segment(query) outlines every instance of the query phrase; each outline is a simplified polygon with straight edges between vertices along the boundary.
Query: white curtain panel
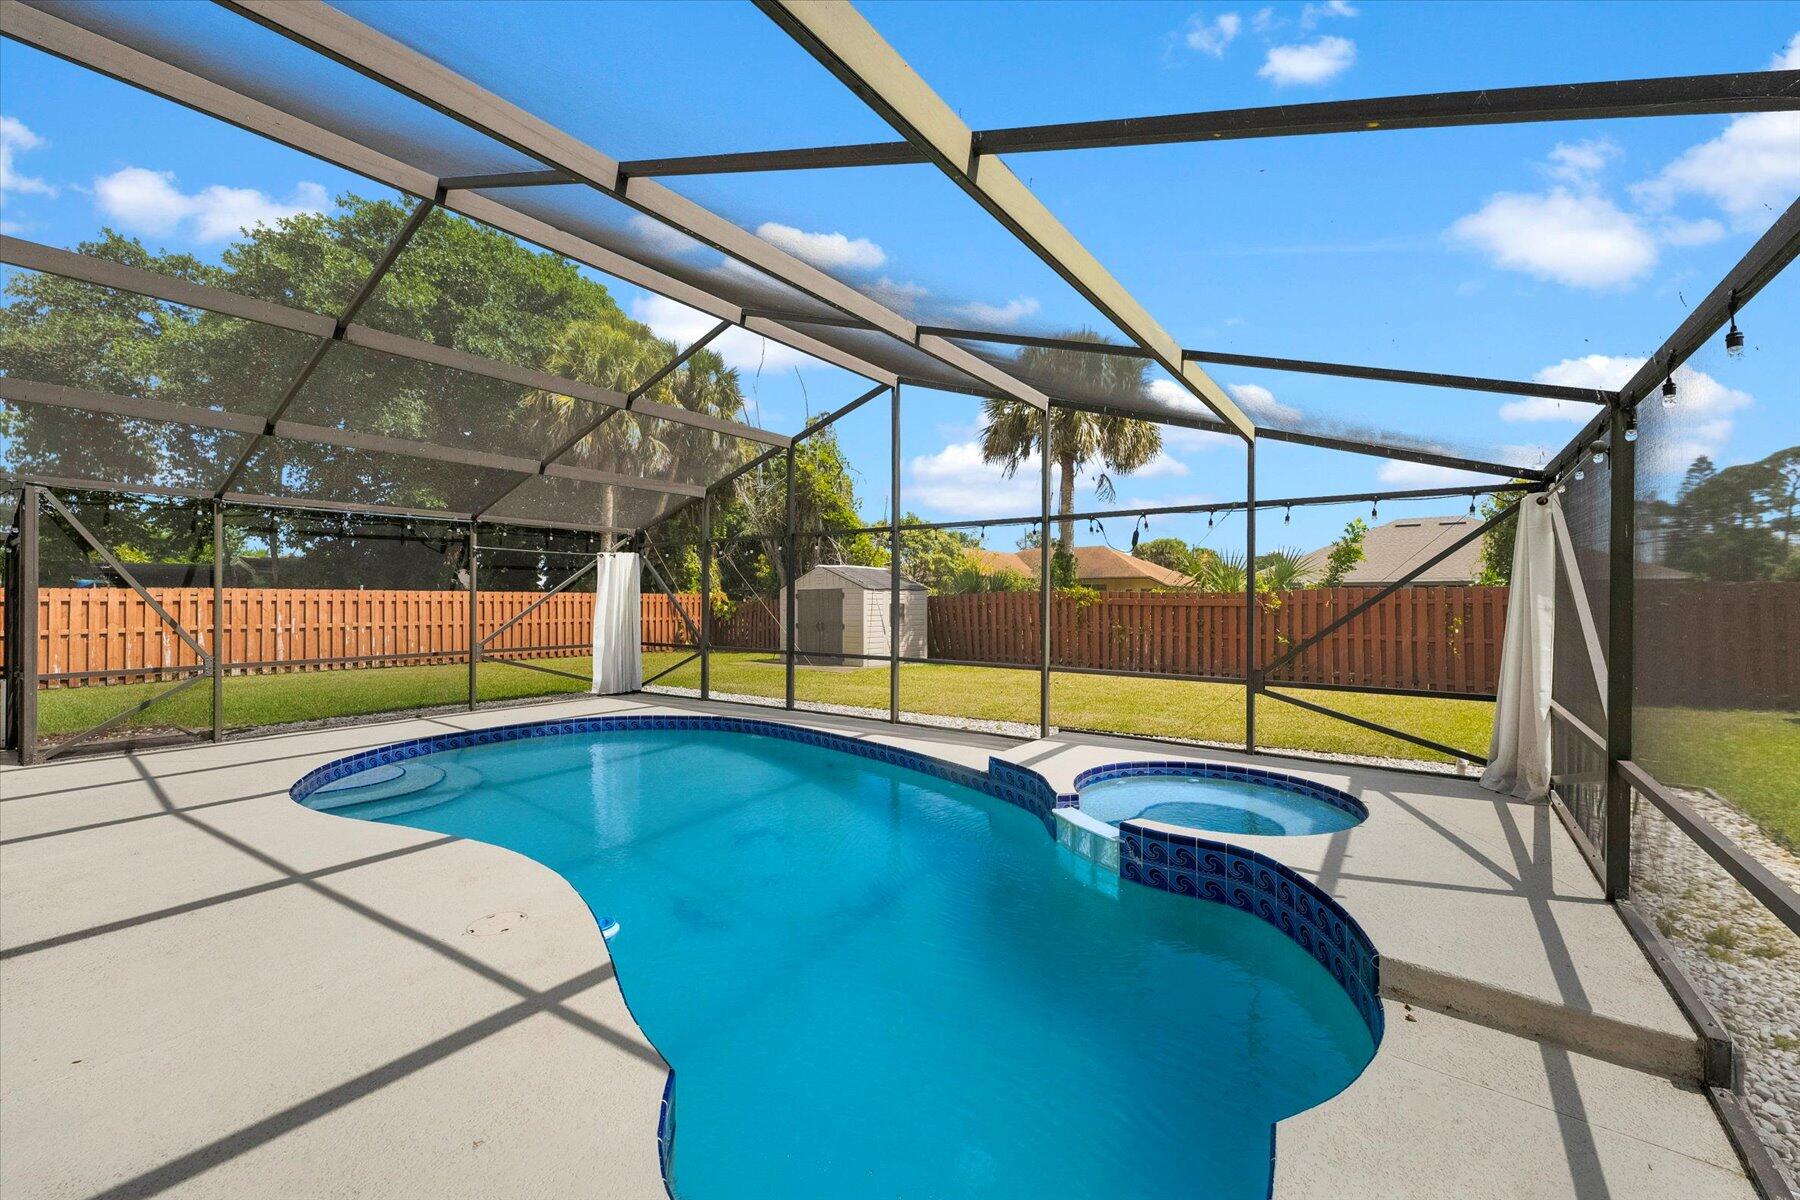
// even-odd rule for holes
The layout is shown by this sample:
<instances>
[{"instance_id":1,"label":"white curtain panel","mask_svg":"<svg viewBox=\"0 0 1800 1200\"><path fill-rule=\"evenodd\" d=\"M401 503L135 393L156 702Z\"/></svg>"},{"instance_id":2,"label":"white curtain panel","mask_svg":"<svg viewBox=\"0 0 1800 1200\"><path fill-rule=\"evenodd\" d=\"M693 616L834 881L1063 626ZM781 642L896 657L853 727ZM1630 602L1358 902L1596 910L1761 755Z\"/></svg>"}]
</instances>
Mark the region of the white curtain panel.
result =
<instances>
[{"instance_id":1,"label":"white curtain panel","mask_svg":"<svg viewBox=\"0 0 1800 1200\"><path fill-rule=\"evenodd\" d=\"M1547 797L1550 783L1550 714L1555 618L1555 539L1553 514L1561 508L1557 496L1529 497L1520 503L1508 610L1488 767L1480 780L1483 788L1523 799L1538 800Z\"/></svg>"},{"instance_id":2,"label":"white curtain panel","mask_svg":"<svg viewBox=\"0 0 1800 1200\"><path fill-rule=\"evenodd\" d=\"M593 690L594 694L620 694L638 690L642 684L640 570L639 557L636 553L619 552L598 554L592 640Z\"/></svg>"}]
</instances>

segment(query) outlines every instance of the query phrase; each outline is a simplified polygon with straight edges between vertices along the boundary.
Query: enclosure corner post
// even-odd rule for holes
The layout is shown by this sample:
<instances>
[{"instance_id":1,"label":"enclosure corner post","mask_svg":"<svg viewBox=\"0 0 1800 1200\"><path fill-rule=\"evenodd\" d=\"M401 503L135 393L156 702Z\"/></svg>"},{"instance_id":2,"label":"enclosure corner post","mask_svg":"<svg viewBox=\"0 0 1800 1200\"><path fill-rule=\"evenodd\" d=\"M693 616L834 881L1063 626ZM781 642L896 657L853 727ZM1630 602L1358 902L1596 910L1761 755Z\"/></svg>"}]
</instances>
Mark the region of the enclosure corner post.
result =
<instances>
[{"instance_id":1,"label":"enclosure corner post","mask_svg":"<svg viewBox=\"0 0 1800 1200\"><path fill-rule=\"evenodd\" d=\"M13 629L7 631L16 637L16 664L15 739L21 763L27 766L39 761L38 747L39 623L38 587L40 578L39 539L41 504L39 486L24 485L18 511L18 541L15 548L17 595L10 596L16 615ZM15 645L12 637L8 638L9 648Z\"/></svg>"},{"instance_id":2,"label":"enclosure corner post","mask_svg":"<svg viewBox=\"0 0 1800 1200\"><path fill-rule=\"evenodd\" d=\"M212 579L211 681L211 741L218 742L223 738L223 691L224 623L223 575L225 563L224 527L223 506L216 498L212 503L212 540L213 556Z\"/></svg>"},{"instance_id":3,"label":"enclosure corner post","mask_svg":"<svg viewBox=\"0 0 1800 1200\"><path fill-rule=\"evenodd\" d=\"M700 597L700 699L710 699L711 597L712 585L712 494L709 489L701 498Z\"/></svg>"},{"instance_id":4,"label":"enclosure corner post","mask_svg":"<svg viewBox=\"0 0 1800 1200\"><path fill-rule=\"evenodd\" d=\"M901 406L901 388L897 383L890 391L891 474L890 531L889 702L889 722L898 723L900 719L900 646L902 611L901 600Z\"/></svg>"},{"instance_id":5,"label":"enclosure corner post","mask_svg":"<svg viewBox=\"0 0 1800 1200\"><path fill-rule=\"evenodd\" d=\"M796 706L796 662L795 632L797 627L796 608L797 595L796 580L798 561L796 531L796 517L797 505L795 483L796 458L794 444L790 442L785 451L786 499L784 552L785 593L783 607L782 645L784 652L785 686L785 707L792 711Z\"/></svg>"},{"instance_id":6,"label":"enclosure corner post","mask_svg":"<svg viewBox=\"0 0 1800 1200\"><path fill-rule=\"evenodd\" d=\"M1607 668L1607 765L1604 836L1605 893L1614 901L1626 899L1630 892L1631 854L1631 800L1633 791L1619 764L1633 757L1634 612L1635 598L1635 444L1626 435L1631 416L1629 406L1615 402L1609 415L1610 469L1608 571L1609 606Z\"/></svg>"},{"instance_id":7,"label":"enclosure corner post","mask_svg":"<svg viewBox=\"0 0 1800 1200\"><path fill-rule=\"evenodd\" d=\"M1256 595L1256 489L1255 485L1256 445L1254 438L1246 441L1246 522L1244 659L1245 669L1245 749L1247 753L1256 753L1256 700L1261 681L1258 659L1258 607Z\"/></svg>"},{"instance_id":8,"label":"enclosure corner post","mask_svg":"<svg viewBox=\"0 0 1800 1200\"><path fill-rule=\"evenodd\" d=\"M476 526L472 521L467 531L466 550L468 597L468 658L467 705L470 712L475 711L478 705L478 677L480 650L478 612L478 594L477 561L478 550Z\"/></svg>"},{"instance_id":9,"label":"enclosure corner post","mask_svg":"<svg viewBox=\"0 0 1800 1200\"><path fill-rule=\"evenodd\" d=\"M1040 636L1039 738L1048 738L1050 730L1051 703L1050 694L1051 626L1053 586L1052 576L1051 507L1052 482L1051 467L1053 428L1053 405L1045 402L1041 439L1040 500L1040 585L1039 608Z\"/></svg>"}]
</instances>

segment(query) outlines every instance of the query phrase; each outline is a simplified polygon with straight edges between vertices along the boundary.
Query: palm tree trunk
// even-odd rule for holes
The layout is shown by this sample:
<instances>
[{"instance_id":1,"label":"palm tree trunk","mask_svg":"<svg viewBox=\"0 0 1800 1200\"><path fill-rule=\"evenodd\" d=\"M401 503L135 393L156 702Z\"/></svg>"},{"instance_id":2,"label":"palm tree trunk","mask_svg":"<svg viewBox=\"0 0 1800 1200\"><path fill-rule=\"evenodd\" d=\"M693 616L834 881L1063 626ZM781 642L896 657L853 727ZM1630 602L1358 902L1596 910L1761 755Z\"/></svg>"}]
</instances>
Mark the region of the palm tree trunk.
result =
<instances>
[{"instance_id":1,"label":"palm tree trunk","mask_svg":"<svg viewBox=\"0 0 1800 1200\"><path fill-rule=\"evenodd\" d=\"M1060 517L1057 544L1061 550L1072 554L1074 537L1072 515L1074 508L1076 462L1072 457L1063 457L1058 464L1058 513Z\"/></svg>"}]
</instances>

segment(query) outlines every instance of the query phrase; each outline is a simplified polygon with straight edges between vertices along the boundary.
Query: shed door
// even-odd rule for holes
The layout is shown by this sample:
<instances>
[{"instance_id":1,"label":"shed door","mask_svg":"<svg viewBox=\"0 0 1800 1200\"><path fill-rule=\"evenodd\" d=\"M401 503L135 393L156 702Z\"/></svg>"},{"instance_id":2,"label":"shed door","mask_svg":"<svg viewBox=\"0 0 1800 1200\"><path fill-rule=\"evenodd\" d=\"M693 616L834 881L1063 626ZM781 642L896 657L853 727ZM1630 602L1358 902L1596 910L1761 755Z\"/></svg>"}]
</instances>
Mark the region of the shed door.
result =
<instances>
[{"instance_id":1,"label":"shed door","mask_svg":"<svg viewBox=\"0 0 1800 1200\"><path fill-rule=\"evenodd\" d=\"M809 590L796 592L797 649L802 652L841 653L844 639L843 593L837 590Z\"/></svg>"}]
</instances>

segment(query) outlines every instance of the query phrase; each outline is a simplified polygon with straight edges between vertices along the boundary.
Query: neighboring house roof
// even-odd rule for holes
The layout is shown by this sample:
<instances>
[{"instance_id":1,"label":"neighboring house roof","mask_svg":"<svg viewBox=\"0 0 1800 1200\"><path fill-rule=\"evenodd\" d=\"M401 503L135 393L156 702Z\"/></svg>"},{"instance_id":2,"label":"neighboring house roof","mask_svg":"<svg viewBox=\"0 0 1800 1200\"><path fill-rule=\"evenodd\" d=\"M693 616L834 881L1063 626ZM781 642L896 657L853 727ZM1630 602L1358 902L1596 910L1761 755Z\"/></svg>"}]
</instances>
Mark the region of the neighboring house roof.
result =
<instances>
[{"instance_id":1,"label":"neighboring house roof","mask_svg":"<svg viewBox=\"0 0 1800 1200\"><path fill-rule=\"evenodd\" d=\"M1101 580L1141 580L1144 587L1189 587L1192 582L1187 576L1153 562L1135 557L1104 545L1073 546L1078 581ZM994 551L978 546L966 552L984 571L993 572L1004 569L1036 576L1041 553L1036 548L1013 553Z\"/></svg>"},{"instance_id":2,"label":"neighboring house roof","mask_svg":"<svg viewBox=\"0 0 1800 1200\"><path fill-rule=\"evenodd\" d=\"M887 591L890 587L891 573L887 567L834 564L819 564L796 581L796 585L819 573L834 575L865 590ZM924 585L903 575L900 581L900 591L924 590Z\"/></svg>"},{"instance_id":3,"label":"neighboring house roof","mask_svg":"<svg viewBox=\"0 0 1800 1200\"><path fill-rule=\"evenodd\" d=\"M1390 584L1457 541L1482 522L1480 518L1465 516L1403 517L1369 529L1363 541L1364 557L1342 580L1346 586ZM1482 539L1475 539L1423 572L1413 582L1421 584L1470 584L1479 572ZM1315 583L1325 572L1331 547L1327 546L1306 554L1301 560Z\"/></svg>"}]
</instances>

